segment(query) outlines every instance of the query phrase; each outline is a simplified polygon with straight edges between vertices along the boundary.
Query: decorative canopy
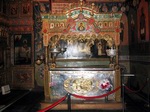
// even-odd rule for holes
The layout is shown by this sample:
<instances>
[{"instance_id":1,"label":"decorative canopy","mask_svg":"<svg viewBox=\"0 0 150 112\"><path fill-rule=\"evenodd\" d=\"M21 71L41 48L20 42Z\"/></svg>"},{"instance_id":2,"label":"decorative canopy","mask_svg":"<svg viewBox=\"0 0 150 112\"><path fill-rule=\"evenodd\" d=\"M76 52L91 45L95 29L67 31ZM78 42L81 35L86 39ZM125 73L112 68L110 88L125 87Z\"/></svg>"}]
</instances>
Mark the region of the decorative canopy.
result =
<instances>
[{"instance_id":1,"label":"decorative canopy","mask_svg":"<svg viewBox=\"0 0 150 112\"><path fill-rule=\"evenodd\" d=\"M65 9L63 14L42 14L43 25L42 30L43 34L43 41L45 46L48 46L50 41L51 45L53 40L52 37L57 37L59 41L59 39L66 40L70 39L85 40L89 40L102 39L106 40L109 46L111 47L113 44L118 45L120 44L120 30L121 32L120 25L120 21L122 14L123 13L101 13L99 12L97 7L94 6L94 4L90 5L84 4L81 2L80 4L73 6L74 5L70 5L66 11Z\"/></svg>"}]
</instances>

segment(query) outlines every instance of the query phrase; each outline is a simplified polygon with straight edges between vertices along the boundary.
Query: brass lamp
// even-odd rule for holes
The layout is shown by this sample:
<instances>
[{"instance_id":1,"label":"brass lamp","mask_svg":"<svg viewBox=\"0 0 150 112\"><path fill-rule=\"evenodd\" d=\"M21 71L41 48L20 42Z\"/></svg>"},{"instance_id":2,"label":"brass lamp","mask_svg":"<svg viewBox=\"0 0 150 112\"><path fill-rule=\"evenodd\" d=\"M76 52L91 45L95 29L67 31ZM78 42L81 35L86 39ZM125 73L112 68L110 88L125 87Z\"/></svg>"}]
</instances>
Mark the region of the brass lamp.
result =
<instances>
[{"instance_id":1,"label":"brass lamp","mask_svg":"<svg viewBox=\"0 0 150 112\"><path fill-rule=\"evenodd\" d=\"M62 54L66 51L66 48L53 47L55 48L50 48L50 52L52 53L52 59L51 68L55 68L56 66L56 59L59 53L63 53Z\"/></svg>"},{"instance_id":2,"label":"brass lamp","mask_svg":"<svg viewBox=\"0 0 150 112\"><path fill-rule=\"evenodd\" d=\"M110 56L110 66L113 65L114 65L114 58L116 55L116 49L114 47L110 47L112 48L106 50L107 55Z\"/></svg>"}]
</instances>

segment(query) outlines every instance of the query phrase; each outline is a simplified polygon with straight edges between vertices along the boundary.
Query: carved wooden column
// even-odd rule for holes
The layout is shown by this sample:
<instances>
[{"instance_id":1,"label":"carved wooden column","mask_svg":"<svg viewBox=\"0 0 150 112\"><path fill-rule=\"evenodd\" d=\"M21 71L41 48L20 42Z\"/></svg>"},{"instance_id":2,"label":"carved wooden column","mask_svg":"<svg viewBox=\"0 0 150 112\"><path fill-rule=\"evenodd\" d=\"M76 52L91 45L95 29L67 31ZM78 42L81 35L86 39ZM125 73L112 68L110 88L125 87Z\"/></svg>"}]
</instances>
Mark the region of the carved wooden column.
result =
<instances>
[{"instance_id":1,"label":"carved wooden column","mask_svg":"<svg viewBox=\"0 0 150 112\"><path fill-rule=\"evenodd\" d=\"M48 59L48 46L45 46L45 59L44 72L44 90L45 100L49 100L50 98L50 93L49 84L50 80L49 82L50 76L49 72Z\"/></svg>"},{"instance_id":2,"label":"carved wooden column","mask_svg":"<svg viewBox=\"0 0 150 112\"><path fill-rule=\"evenodd\" d=\"M116 47L116 64L114 68L115 70L115 81L116 79L115 84L115 88L119 87L120 85L121 87L121 75L119 63L119 59L118 48L118 44ZM116 95L115 100L118 102L122 101L121 100L121 90L120 88L117 92L116 90L116 94L114 95Z\"/></svg>"},{"instance_id":3,"label":"carved wooden column","mask_svg":"<svg viewBox=\"0 0 150 112\"><path fill-rule=\"evenodd\" d=\"M48 51L48 45L49 39L48 34L44 34L43 37L43 41L45 52L45 58L44 71L44 90L45 100L50 100L50 91L49 86L50 80L49 67L48 62L49 58L48 60L49 56Z\"/></svg>"}]
</instances>

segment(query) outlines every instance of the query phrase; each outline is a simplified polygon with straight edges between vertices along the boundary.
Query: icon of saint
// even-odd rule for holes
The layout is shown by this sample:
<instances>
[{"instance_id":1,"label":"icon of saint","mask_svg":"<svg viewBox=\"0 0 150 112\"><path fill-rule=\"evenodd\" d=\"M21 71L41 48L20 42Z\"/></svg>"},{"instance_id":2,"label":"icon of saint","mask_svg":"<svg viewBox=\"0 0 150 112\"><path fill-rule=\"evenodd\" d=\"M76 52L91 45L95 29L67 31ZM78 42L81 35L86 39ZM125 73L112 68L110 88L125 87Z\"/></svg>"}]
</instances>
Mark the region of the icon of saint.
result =
<instances>
[{"instance_id":1,"label":"icon of saint","mask_svg":"<svg viewBox=\"0 0 150 112\"><path fill-rule=\"evenodd\" d=\"M85 29L85 27L83 23L81 23L83 22L79 23L78 30L80 31L84 31Z\"/></svg>"}]
</instances>

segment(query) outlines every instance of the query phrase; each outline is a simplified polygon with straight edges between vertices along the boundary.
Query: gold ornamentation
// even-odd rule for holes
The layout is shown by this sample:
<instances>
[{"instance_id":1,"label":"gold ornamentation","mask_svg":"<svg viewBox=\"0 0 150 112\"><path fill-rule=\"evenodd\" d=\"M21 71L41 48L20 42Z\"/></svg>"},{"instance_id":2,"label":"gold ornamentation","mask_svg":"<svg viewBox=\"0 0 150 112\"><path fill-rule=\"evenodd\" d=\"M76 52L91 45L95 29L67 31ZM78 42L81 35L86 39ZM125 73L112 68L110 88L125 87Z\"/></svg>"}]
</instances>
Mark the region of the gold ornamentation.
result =
<instances>
[{"instance_id":1,"label":"gold ornamentation","mask_svg":"<svg viewBox=\"0 0 150 112\"><path fill-rule=\"evenodd\" d=\"M78 94L85 94L93 89L93 79L83 78L78 78L74 79L68 78L68 79L64 81L64 86L65 90L70 92L74 92Z\"/></svg>"}]
</instances>

